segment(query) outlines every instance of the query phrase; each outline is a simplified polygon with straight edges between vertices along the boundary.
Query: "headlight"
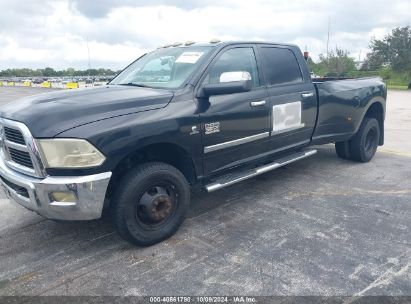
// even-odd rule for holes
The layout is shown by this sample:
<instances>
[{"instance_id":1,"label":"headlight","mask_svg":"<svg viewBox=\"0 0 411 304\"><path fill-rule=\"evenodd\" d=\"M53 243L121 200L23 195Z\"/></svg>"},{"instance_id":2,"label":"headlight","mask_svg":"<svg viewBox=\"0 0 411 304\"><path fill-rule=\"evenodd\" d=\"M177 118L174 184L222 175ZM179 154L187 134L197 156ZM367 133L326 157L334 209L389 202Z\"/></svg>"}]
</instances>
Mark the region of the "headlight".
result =
<instances>
[{"instance_id":1,"label":"headlight","mask_svg":"<svg viewBox=\"0 0 411 304\"><path fill-rule=\"evenodd\" d=\"M105 156L89 142L83 139L39 139L37 141L44 164L45 168L80 168L95 167L101 165L105 160Z\"/></svg>"}]
</instances>

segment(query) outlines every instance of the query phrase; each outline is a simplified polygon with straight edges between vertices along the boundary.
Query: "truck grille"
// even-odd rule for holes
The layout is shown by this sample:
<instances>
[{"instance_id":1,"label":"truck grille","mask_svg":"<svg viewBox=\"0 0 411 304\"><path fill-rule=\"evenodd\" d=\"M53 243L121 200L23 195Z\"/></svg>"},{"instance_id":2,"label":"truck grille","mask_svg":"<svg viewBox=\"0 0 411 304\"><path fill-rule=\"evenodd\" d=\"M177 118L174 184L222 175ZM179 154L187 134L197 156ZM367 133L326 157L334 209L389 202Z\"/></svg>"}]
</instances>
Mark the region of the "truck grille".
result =
<instances>
[{"instance_id":1,"label":"truck grille","mask_svg":"<svg viewBox=\"0 0 411 304\"><path fill-rule=\"evenodd\" d=\"M46 175L40 156L32 136L28 128L22 123L1 118L0 119L0 156L8 167L24 174L36 177L45 177Z\"/></svg>"},{"instance_id":2,"label":"truck grille","mask_svg":"<svg viewBox=\"0 0 411 304\"><path fill-rule=\"evenodd\" d=\"M17 143L23 145L25 145L25 140L21 132L18 130L7 127L4 127L4 131L6 139L12 142Z\"/></svg>"},{"instance_id":3,"label":"truck grille","mask_svg":"<svg viewBox=\"0 0 411 304\"><path fill-rule=\"evenodd\" d=\"M8 148L11 159L12 160L16 163L21 165L27 167L34 169L34 167L29 153L24 151L21 151L10 147Z\"/></svg>"}]
</instances>

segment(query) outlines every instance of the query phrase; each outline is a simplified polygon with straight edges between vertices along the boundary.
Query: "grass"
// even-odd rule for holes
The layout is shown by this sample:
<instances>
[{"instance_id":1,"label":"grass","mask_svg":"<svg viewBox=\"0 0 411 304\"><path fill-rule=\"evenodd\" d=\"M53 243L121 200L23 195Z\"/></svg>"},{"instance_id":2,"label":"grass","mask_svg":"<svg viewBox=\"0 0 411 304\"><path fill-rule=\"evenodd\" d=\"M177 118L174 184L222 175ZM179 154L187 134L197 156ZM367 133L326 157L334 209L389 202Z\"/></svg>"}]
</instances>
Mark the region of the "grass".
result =
<instances>
[{"instance_id":1,"label":"grass","mask_svg":"<svg viewBox=\"0 0 411 304\"><path fill-rule=\"evenodd\" d=\"M387 89L398 90L407 90L407 85L393 85L387 84Z\"/></svg>"}]
</instances>

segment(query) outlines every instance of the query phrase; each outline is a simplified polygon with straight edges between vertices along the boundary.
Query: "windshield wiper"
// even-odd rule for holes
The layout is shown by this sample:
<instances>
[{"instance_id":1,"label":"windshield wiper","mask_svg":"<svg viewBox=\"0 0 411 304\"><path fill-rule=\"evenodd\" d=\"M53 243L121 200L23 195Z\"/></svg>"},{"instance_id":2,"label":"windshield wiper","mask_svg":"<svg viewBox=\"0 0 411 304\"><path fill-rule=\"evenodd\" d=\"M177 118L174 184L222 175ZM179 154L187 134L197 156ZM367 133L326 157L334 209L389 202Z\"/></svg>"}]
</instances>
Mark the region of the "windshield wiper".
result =
<instances>
[{"instance_id":1,"label":"windshield wiper","mask_svg":"<svg viewBox=\"0 0 411 304\"><path fill-rule=\"evenodd\" d=\"M139 83L135 83L129 82L131 83L119 84L120 85L129 86L144 87L149 88L149 86Z\"/></svg>"}]
</instances>

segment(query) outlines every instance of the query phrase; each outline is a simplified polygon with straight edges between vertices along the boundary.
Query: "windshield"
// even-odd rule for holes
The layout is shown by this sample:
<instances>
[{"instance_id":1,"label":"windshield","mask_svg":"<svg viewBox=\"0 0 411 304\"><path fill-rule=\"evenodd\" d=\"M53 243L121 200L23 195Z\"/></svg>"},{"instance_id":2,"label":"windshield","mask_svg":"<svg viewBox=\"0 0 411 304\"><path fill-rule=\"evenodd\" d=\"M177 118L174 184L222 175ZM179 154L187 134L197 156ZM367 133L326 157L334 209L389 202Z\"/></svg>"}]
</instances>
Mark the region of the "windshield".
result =
<instances>
[{"instance_id":1,"label":"windshield","mask_svg":"<svg viewBox=\"0 0 411 304\"><path fill-rule=\"evenodd\" d=\"M178 47L158 49L143 56L128 67L109 83L111 84L149 87L158 88L177 88L181 86L201 63L213 47L211 46L195 46L191 47Z\"/></svg>"}]
</instances>

